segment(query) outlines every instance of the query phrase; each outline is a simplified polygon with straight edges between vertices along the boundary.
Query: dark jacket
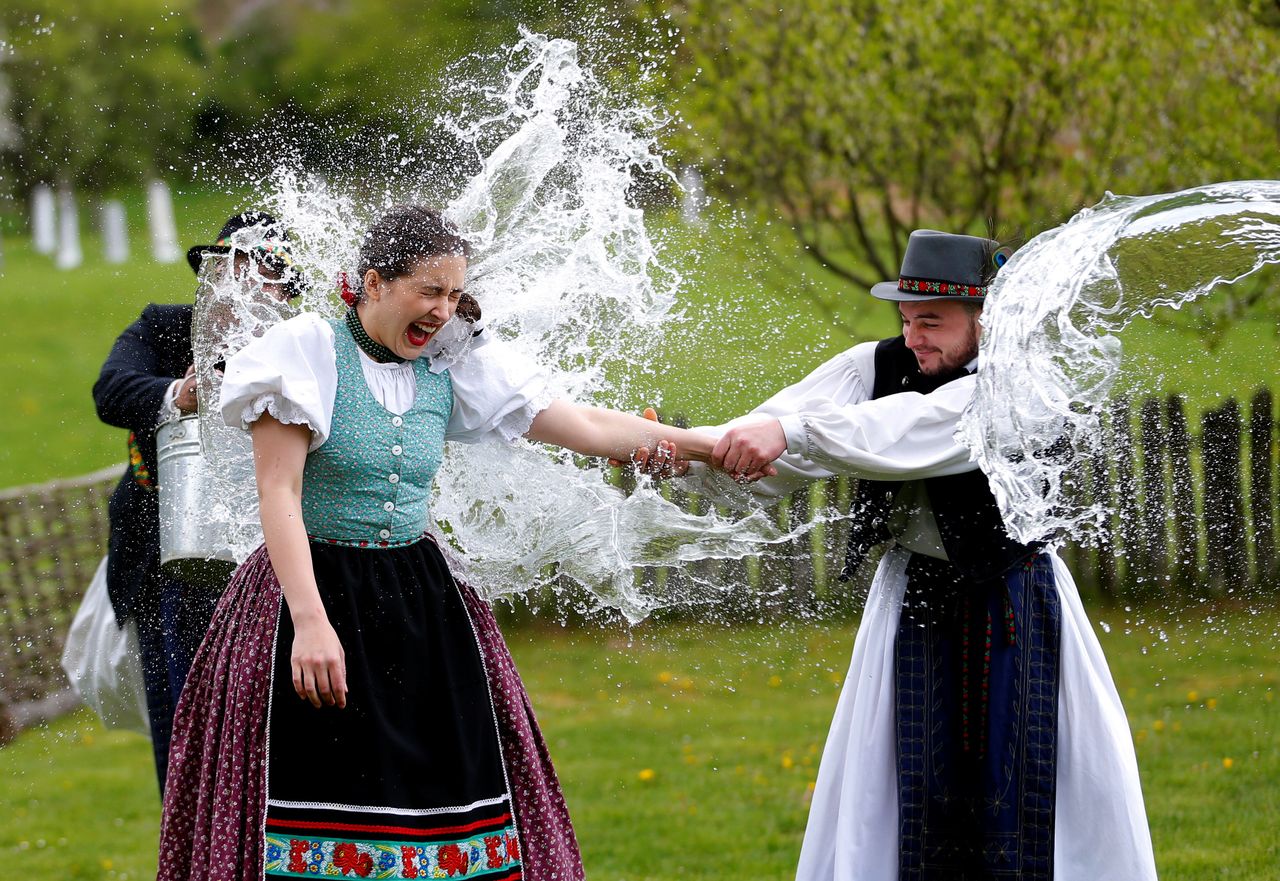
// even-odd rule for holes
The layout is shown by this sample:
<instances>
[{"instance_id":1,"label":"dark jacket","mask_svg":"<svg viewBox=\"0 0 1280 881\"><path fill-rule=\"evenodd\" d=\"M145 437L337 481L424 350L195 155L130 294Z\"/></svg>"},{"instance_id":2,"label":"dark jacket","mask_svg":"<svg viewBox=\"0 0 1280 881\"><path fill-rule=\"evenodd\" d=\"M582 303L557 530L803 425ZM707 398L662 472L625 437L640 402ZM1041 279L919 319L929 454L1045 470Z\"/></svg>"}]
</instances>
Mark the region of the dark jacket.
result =
<instances>
[{"instance_id":1,"label":"dark jacket","mask_svg":"<svg viewBox=\"0 0 1280 881\"><path fill-rule=\"evenodd\" d=\"M193 361L191 337L192 305L150 305L117 339L92 390L97 413L104 422L134 432L146 468L152 479L152 489L140 485L128 468L109 501L110 531L108 561L108 592L118 618L129 618L135 611L149 575L159 564L159 533L157 497L154 487L157 469L154 433L165 394L173 380L182 376Z\"/></svg>"}]
</instances>

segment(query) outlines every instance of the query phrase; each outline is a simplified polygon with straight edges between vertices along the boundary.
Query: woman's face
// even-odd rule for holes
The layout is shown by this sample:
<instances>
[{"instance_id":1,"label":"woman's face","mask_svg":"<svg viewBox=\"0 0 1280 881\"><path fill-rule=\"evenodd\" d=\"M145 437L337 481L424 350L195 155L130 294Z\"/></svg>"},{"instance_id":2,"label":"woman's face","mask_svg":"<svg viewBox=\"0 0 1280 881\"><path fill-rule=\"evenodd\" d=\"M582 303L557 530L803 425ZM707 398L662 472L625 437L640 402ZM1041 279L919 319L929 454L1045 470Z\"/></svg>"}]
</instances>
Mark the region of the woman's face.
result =
<instances>
[{"instance_id":1,"label":"woman's face","mask_svg":"<svg viewBox=\"0 0 1280 881\"><path fill-rule=\"evenodd\" d=\"M367 333L376 341L403 358L411 360L420 356L429 342L444 324L452 318L464 289L467 258L461 255L437 255L417 260L410 273L391 280L384 279L376 270L368 269L363 280L365 296L358 308L360 319Z\"/></svg>"}]
</instances>

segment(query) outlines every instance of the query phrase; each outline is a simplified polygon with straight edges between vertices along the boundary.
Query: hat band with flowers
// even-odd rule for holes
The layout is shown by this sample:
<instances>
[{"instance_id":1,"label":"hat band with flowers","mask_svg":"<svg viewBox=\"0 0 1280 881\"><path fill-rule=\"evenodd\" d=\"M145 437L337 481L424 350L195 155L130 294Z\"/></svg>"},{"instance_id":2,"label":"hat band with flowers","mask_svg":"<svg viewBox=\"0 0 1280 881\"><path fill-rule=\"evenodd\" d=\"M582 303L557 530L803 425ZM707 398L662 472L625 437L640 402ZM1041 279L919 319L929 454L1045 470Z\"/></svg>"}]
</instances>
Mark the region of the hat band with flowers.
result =
<instances>
[{"instance_id":1,"label":"hat band with flowers","mask_svg":"<svg viewBox=\"0 0 1280 881\"><path fill-rule=\"evenodd\" d=\"M268 240L247 249L247 251L280 261L284 268L292 267L295 263L287 242L273 241ZM213 246L219 248L231 248L236 244L229 238L220 238Z\"/></svg>"},{"instance_id":2,"label":"hat band with flowers","mask_svg":"<svg viewBox=\"0 0 1280 881\"><path fill-rule=\"evenodd\" d=\"M915 230L909 235L896 281L887 281L873 285L870 290L871 295L884 301L913 302L946 299L969 302L980 306L988 295L997 272L1012 252L991 239L931 230Z\"/></svg>"},{"instance_id":3,"label":"hat band with flowers","mask_svg":"<svg viewBox=\"0 0 1280 881\"><path fill-rule=\"evenodd\" d=\"M944 296L985 297L990 285L976 285L940 280L900 277L897 286L899 291L921 294L934 294Z\"/></svg>"}]
</instances>

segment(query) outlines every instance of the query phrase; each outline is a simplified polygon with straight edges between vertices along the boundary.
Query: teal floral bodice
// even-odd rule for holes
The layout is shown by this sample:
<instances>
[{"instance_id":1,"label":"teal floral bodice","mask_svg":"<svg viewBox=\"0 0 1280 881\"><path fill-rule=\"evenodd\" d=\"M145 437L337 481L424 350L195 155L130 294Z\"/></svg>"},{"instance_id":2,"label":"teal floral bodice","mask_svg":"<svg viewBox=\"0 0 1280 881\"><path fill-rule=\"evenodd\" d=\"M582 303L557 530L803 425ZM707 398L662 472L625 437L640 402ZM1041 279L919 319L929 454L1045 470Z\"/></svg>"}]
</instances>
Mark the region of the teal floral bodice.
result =
<instances>
[{"instance_id":1,"label":"teal floral bodice","mask_svg":"<svg viewBox=\"0 0 1280 881\"><path fill-rule=\"evenodd\" d=\"M362 547L384 547L404 545L419 540L428 525L430 494L434 477L442 461L445 431L453 406L453 391L449 372L431 373L426 357L413 362L416 390L413 406L401 416L390 412L374 397L365 380L355 341L343 321L330 321L334 330L337 382L333 419L329 436L322 445L308 455L303 473L302 512L308 534L315 540Z\"/></svg>"}]
</instances>

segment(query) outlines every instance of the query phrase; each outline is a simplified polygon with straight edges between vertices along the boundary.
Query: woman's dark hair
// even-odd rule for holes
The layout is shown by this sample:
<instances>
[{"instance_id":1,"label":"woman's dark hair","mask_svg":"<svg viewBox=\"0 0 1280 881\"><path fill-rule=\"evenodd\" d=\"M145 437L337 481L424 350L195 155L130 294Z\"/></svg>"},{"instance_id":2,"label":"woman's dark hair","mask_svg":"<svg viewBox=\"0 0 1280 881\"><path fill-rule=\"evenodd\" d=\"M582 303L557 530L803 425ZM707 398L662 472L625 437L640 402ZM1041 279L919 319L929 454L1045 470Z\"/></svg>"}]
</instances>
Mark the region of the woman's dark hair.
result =
<instances>
[{"instance_id":1,"label":"woman's dark hair","mask_svg":"<svg viewBox=\"0 0 1280 881\"><path fill-rule=\"evenodd\" d=\"M387 210L366 232L361 242L358 276L361 281L369 269L376 270L384 279L393 280L412 272L418 261L436 256L455 255L469 258L471 254L470 244L458 234L455 227L436 210L418 205L398 205ZM470 295L463 293L456 313L465 320L475 323L480 317L480 306Z\"/></svg>"}]
</instances>

